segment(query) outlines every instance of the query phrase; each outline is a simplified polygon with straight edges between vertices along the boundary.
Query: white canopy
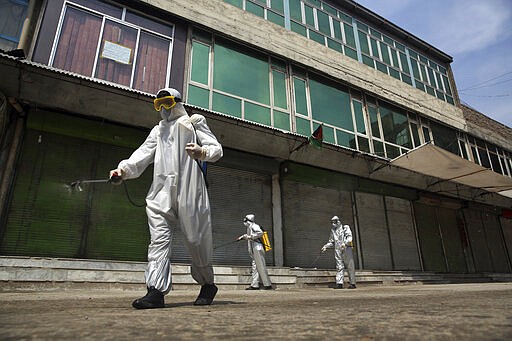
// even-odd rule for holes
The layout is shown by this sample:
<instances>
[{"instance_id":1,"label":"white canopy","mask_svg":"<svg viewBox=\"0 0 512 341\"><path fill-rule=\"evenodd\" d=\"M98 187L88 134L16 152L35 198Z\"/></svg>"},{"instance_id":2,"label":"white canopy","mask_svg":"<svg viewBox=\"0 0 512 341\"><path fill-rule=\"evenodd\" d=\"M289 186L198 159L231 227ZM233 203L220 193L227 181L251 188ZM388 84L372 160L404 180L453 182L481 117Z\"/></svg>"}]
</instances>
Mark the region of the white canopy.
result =
<instances>
[{"instance_id":1,"label":"white canopy","mask_svg":"<svg viewBox=\"0 0 512 341\"><path fill-rule=\"evenodd\" d=\"M412 150L392 160L391 164L396 166L414 171L423 174L439 178L446 181L451 181L487 191L494 192L507 197L512 198L512 178L501 175L493 171L445 150L431 143L427 143Z\"/></svg>"}]
</instances>

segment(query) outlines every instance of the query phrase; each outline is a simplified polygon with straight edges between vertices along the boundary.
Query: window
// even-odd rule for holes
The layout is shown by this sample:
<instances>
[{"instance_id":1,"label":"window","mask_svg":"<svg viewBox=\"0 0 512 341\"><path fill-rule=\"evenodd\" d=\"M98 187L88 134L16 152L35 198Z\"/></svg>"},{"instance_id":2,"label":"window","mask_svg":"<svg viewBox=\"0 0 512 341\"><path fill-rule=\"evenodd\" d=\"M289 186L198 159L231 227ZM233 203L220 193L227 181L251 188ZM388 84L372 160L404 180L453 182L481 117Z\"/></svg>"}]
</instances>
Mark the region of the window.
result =
<instances>
[{"instance_id":1,"label":"window","mask_svg":"<svg viewBox=\"0 0 512 341\"><path fill-rule=\"evenodd\" d=\"M67 4L61 22L61 27L57 34L50 62L50 66L115 83L149 93L154 93L168 84L170 68L170 57L172 49L173 27L161 24L139 16L129 11L117 10L120 14L116 16L116 7L97 2L91 2L91 7L99 7L103 12L76 5ZM90 4L88 0L80 0L81 3Z\"/></svg>"},{"instance_id":2,"label":"window","mask_svg":"<svg viewBox=\"0 0 512 341\"><path fill-rule=\"evenodd\" d=\"M17 49L24 22L26 18L27 14L28 0L4 0L0 2L0 49L7 51Z\"/></svg>"}]
</instances>

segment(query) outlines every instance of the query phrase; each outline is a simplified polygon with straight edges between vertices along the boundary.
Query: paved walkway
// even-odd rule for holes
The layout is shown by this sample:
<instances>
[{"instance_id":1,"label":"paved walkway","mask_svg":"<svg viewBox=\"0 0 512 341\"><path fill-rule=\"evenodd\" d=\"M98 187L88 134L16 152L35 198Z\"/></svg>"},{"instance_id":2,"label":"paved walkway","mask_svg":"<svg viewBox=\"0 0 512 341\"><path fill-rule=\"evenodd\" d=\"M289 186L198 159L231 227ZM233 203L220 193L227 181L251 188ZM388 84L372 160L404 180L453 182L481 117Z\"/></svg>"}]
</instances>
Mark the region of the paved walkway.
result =
<instances>
[{"instance_id":1,"label":"paved walkway","mask_svg":"<svg viewBox=\"0 0 512 341\"><path fill-rule=\"evenodd\" d=\"M362 286L355 290L337 290L326 288L277 290L273 291L220 290L213 305L199 308L191 304L198 292L190 290L176 290L166 297L166 309L136 310L131 307L131 301L143 292L112 290L108 291L86 290L0 292L0 340L265 340L295 339L302 340L330 340L337 339L360 340L394 340L398 339L425 340L512 340L512 283L381 286Z\"/></svg>"}]
</instances>

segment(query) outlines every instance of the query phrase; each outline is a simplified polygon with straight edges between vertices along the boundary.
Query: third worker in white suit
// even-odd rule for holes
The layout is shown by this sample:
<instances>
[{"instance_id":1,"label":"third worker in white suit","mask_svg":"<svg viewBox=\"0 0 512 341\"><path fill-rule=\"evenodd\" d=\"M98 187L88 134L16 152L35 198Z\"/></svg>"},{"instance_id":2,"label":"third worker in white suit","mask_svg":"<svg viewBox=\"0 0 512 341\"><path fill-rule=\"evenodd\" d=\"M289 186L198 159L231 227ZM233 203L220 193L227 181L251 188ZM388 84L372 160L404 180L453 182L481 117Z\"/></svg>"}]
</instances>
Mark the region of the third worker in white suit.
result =
<instances>
[{"instance_id":1,"label":"third worker in white suit","mask_svg":"<svg viewBox=\"0 0 512 341\"><path fill-rule=\"evenodd\" d=\"M139 177L150 164L154 164L152 184L146 198L146 210L151 240L148 249L148 262L145 274L145 278L148 292L145 296L135 300L132 305L137 309L160 308L164 307L164 297L171 289L171 242L174 227L179 227L185 237L185 243L192 258L191 274L195 281L202 286L194 305L210 305L217 291L214 281L212 261L212 231L209 198L201 168L201 162L215 162L223 156L222 147L208 127L206 120L202 115L188 115L181 101L181 95L176 89L165 88L158 91L154 104L155 110L159 111L162 120L152 129L144 143L127 159L121 161L117 168L110 172L111 178L130 179Z\"/></svg>"},{"instance_id":2,"label":"third worker in white suit","mask_svg":"<svg viewBox=\"0 0 512 341\"><path fill-rule=\"evenodd\" d=\"M263 236L263 231L259 225L254 222L255 218L254 214L247 214L244 219L244 224L247 229L246 233L238 238L238 240L244 239L248 241L248 250L252 260L251 274L252 278L251 285L246 290L257 290L260 286L260 279L263 284L263 289L268 290L272 290L273 288L267 271L265 259L265 250L260 238Z\"/></svg>"},{"instance_id":3,"label":"third worker in white suit","mask_svg":"<svg viewBox=\"0 0 512 341\"><path fill-rule=\"evenodd\" d=\"M346 266L348 270L350 284L348 288L351 289L356 289L355 274L355 270L353 256L353 240L351 231L349 225L343 225L338 216L334 216L331 220L332 225L329 239L327 243L322 247L321 251L325 252L327 248L330 248L334 246L336 266L337 271L336 278L335 289L342 289L344 281L344 270Z\"/></svg>"}]
</instances>

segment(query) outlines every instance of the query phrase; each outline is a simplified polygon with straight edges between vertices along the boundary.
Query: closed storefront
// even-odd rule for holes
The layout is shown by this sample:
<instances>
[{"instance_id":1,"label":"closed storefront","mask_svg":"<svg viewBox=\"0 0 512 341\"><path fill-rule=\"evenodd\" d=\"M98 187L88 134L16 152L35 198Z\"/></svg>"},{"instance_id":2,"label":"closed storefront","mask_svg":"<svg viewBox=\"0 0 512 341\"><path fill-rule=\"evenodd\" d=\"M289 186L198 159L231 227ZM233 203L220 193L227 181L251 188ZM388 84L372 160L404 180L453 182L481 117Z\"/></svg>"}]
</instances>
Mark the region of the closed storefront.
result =
<instances>
[{"instance_id":1,"label":"closed storefront","mask_svg":"<svg viewBox=\"0 0 512 341\"><path fill-rule=\"evenodd\" d=\"M357 215L363 264L363 268L367 269L388 270L393 269L391 255L389 234L388 232L383 197L375 194L363 193L359 192L355 194L356 201Z\"/></svg>"},{"instance_id":2,"label":"closed storefront","mask_svg":"<svg viewBox=\"0 0 512 341\"><path fill-rule=\"evenodd\" d=\"M493 272L493 263L490 251L488 245L487 237L482 219L481 211L476 209L470 209L468 208L463 210L465 220L469 239L473 256L473 259L476 272Z\"/></svg>"},{"instance_id":3,"label":"closed storefront","mask_svg":"<svg viewBox=\"0 0 512 341\"><path fill-rule=\"evenodd\" d=\"M320 268L335 268L334 258L332 249L319 257L321 247L328 241L331 228L330 218L335 215L339 216L343 224L349 224L355 237L355 233L352 210L351 193L333 188L325 188L295 181L285 180L283 184L283 220L285 260L285 265L292 267L307 267L314 266ZM357 253L354 257L357 266ZM358 248L354 248L355 254Z\"/></svg>"},{"instance_id":4,"label":"closed storefront","mask_svg":"<svg viewBox=\"0 0 512 341\"><path fill-rule=\"evenodd\" d=\"M18 163L11 204L8 208L6 221L1 230L1 255L41 256L130 260L145 260L149 236L144 208L135 207L128 201L123 187L102 183L88 184L84 183L80 186L69 186L74 180L107 179L109 170L115 168L121 159L129 156L132 150L145 139L146 131L116 126L96 121L79 119L71 116L39 111L29 113L21 154ZM134 201L143 204L146 193L151 180L151 169L140 178L135 180L126 181L126 188Z\"/></svg>"},{"instance_id":5,"label":"closed storefront","mask_svg":"<svg viewBox=\"0 0 512 341\"><path fill-rule=\"evenodd\" d=\"M392 197L385 197L386 211L392 250L394 270L421 270L421 266L417 243L416 233L412 214L412 210L410 201L404 199Z\"/></svg>"},{"instance_id":6,"label":"closed storefront","mask_svg":"<svg viewBox=\"0 0 512 341\"><path fill-rule=\"evenodd\" d=\"M419 239L424 270L429 271L433 271L446 272L447 270L442 239L436 215L436 207L414 202L414 212L417 225L418 237Z\"/></svg>"}]
</instances>

